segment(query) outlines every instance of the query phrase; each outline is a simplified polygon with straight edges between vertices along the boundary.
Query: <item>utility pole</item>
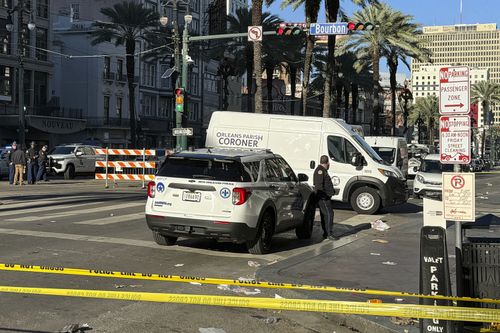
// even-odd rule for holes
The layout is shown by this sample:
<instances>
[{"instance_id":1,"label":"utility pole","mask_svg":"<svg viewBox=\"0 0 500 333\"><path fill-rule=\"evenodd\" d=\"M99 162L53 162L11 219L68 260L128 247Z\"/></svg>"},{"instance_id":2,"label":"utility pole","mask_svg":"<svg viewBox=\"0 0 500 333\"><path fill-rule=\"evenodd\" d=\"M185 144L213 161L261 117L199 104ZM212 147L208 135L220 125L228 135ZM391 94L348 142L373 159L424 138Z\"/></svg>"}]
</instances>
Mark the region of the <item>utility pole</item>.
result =
<instances>
[{"instance_id":1,"label":"utility pole","mask_svg":"<svg viewBox=\"0 0 500 333\"><path fill-rule=\"evenodd\" d=\"M174 0L173 4L174 24L173 33L174 31L174 44L175 42L174 56L175 70L179 72L180 66L180 40L179 36L178 15L178 1ZM175 112L176 118L176 128L182 127L182 113L178 112ZM176 136L176 150L180 150L182 146L181 138ZM174 89L179 86L179 79L178 74L176 80Z\"/></svg>"},{"instance_id":2,"label":"utility pole","mask_svg":"<svg viewBox=\"0 0 500 333\"><path fill-rule=\"evenodd\" d=\"M18 15L18 36L17 49L19 61L18 78L18 96L19 118L19 143L22 149L24 149L25 141L25 124L24 101L24 69L22 43L22 31L24 7L24 0L19 0L18 5L18 9L17 13Z\"/></svg>"},{"instance_id":3,"label":"utility pole","mask_svg":"<svg viewBox=\"0 0 500 333\"><path fill-rule=\"evenodd\" d=\"M189 25L192 21L192 15L185 15L184 20L185 18L183 33L182 46L183 44L182 51L182 80L181 84L184 91L186 95L188 82L188 68L189 46ZM187 149L187 135L183 135L177 138L180 138L180 146L182 150ZM188 104L184 98L184 108L183 113L178 113L181 118L181 124L177 127L182 127L182 116L185 112L187 115L187 109L186 107Z\"/></svg>"}]
</instances>

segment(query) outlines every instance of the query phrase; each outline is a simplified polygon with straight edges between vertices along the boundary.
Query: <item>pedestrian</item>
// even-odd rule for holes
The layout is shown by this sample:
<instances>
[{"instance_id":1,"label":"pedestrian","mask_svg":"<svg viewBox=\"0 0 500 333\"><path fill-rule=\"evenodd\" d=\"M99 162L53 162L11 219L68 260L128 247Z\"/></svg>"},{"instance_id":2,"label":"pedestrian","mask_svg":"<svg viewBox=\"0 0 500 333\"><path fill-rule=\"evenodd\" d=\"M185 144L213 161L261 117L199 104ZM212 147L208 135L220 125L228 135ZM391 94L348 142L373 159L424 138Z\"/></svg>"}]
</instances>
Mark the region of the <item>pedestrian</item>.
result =
<instances>
[{"instance_id":1,"label":"pedestrian","mask_svg":"<svg viewBox=\"0 0 500 333\"><path fill-rule=\"evenodd\" d=\"M36 177L37 173L37 166L38 152L36 149L36 145L34 141L32 141L29 148L26 153L27 161L27 180L28 184L34 184L35 182Z\"/></svg>"},{"instance_id":2,"label":"pedestrian","mask_svg":"<svg viewBox=\"0 0 500 333\"><path fill-rule=\"evenodd\" d=\"M315 189L316 196L321 216L321 222L323 230L323 238L331 240L338 240L338 238L333 235L333 220L334 216L331 202L331 198L335 193L334 187L328 172L330 166L329 161L329 157L325 155L320 157L320 163L314 172L313 180Z\"/></svg>"},{"instance_id":3,"label":"pedestrian","mask_svg":"<svg viewBox=\"0 0 500 333\"><path fill-rule=\"evenodd\" d=\"M17 149L17 145L13 145L13 150L10 155L10 160L13 165L14 165L15 169L13 184L16 185L19 183L20 186L23 185L23 177L24 171L26 164L26 158L25 154L22 149Z\"/></svg>"},{"instance_id":4,"label":"pedestrian","mask_svg":"<svg viewBox=\"0 0 500 333\"><path fill-rule=\"evenodd\" d=\"M9 184L13 186L14 180L15 168L11 158L12 154L13 151L17 149L17 143L14 141L11 146L11 148L7 153L7 158L9 169Z\"/></svg>"},{"instance_id":5,"label":"pedestrian","mask_svg":"<svg viewBox=\"0 0 500 333\"><path fill-rule=\"evenodd\" d=\"M47 182L48 181L47 176L46 170L48 159L47 153L48 147L49 146L45 145L44 145L38 154L38 171L36 179L37 182L43 179L43 180Z\"/></svg>"}]
</instances>

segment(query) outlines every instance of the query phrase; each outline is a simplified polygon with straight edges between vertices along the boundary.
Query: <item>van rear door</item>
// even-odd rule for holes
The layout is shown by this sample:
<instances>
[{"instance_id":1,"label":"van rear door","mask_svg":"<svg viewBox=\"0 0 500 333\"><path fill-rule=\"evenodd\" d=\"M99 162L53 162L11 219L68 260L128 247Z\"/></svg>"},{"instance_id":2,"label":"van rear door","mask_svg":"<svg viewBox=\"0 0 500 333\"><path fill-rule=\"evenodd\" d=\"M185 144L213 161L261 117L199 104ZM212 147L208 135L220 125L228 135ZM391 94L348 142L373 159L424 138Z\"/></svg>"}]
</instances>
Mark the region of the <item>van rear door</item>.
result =
<instances>
[{"instance_id":1,"label":"van rear door","mask_svg":"<svg viewBox=\"0 0 500 333\"><path fill-rule=\"evenodd\" d=\"M226 219L231 217L233 211L232 194L238 183L250 181L250 177L239 161L212 158L178 157L173 156L166 159L156 177L156 189L152 207L153 211L168 213L179 214L178 216L197 218L217 218Z\"/></svg>"}]
</instances>

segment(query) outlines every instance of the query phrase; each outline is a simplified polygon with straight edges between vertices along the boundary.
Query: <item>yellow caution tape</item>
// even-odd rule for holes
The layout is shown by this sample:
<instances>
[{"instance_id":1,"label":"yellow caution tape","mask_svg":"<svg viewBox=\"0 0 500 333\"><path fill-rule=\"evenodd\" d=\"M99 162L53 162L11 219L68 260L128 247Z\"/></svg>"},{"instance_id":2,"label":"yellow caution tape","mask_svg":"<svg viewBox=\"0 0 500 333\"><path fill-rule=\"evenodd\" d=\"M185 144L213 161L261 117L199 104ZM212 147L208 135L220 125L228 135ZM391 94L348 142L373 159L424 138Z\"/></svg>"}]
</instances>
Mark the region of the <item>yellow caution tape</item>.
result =
<instances>
[{"instance_id":1,"label":"yellow caution tape","mask_svg":"<svg viewBox=\"0 0 500 333\"><path fill-rule=\"evenodd\" d=\"M150 280L187 283L192 282L196 282L206 284L221 284L265 288L285 289L332 292L350 293L399 297L410 297L434 299L458 301L463 301L487 303L500 304L500 300L496 299L464 297L459 297L436 295L424 295L416 293L350 288L344 288L329 286L299 284L259 281L251 279L237 279L233 280L229 279L189 276L181 276L162 274L127 272L111 271L105 270L83 269L43 266L11 264L4 264L0 263L0 270L9 271L31 272L57 274L87 276L142 280Z\"/></svg>"},{"instance_id":2,"label":"yellow caution tape","mask_svg":"<svg viewBox=\"0 0 500 333\"><path fill-rule=\"evenodd\" d=\"M395 304L352 302L321 300L287 299L261 298L230 296L221 296L186 294L171 294L136 292L128 292L100 290L89 290L6 286L0 286L0 292L26 294L62 296L106 299L138 301L189 304L219 306L298 311L315 312L323 312L380 316L435 319L456 321L493 322L500 320L500 310L493 309L419 305L409 304Z\"/></svg>"}]
</instances>

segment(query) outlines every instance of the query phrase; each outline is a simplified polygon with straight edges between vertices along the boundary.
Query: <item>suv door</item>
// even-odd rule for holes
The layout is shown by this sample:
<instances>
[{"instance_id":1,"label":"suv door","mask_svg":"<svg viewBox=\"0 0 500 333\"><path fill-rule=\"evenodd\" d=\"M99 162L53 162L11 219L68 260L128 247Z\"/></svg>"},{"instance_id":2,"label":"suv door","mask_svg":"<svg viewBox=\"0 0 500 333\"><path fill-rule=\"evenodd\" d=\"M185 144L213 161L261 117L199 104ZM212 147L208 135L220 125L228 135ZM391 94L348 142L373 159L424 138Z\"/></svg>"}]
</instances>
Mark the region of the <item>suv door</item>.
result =
<instances>
[{"instance_id":1,"label":"suv door","mask_svg":"<svg viewBox=\"0 0 500 333\"><path fill-rule=\"evenodd\" d=\"M93 148L91 147L85 147L83 148L84 154L83 156L84 160L85 172L91 173L95 172L95 152Z\"/></svg>"},{"instance_id":2,"label":"suv door","mask_svg":"<svg viewBox=\"0 0 500 333\"><path fill-rule=\"evenodd\" d=\"M75 168L75 172L82 173L80 172L85 172L86 167L85 164L85 156L84 147L80 146L76 148L74 152L75 158L75 162L74 164Z\"/></svg>"},{"instance_id":3,"label":"suv door","mask_svg":"<svg viewBox=\"0 0 500 333\"><path fill-rule=\"evenodd\" d=\"M294 227L298 224L300 224L303 222L304 214L303 215L304 200L306 200L301 190L299 182L297 177L288 163L282 158L277 158L276 160L280 167L283 175L282 180L284 182L287 184L287 192L285 195L289 202L292 215L290 220L291 224L290 227Z\"/></svg>"}]
</instances>

